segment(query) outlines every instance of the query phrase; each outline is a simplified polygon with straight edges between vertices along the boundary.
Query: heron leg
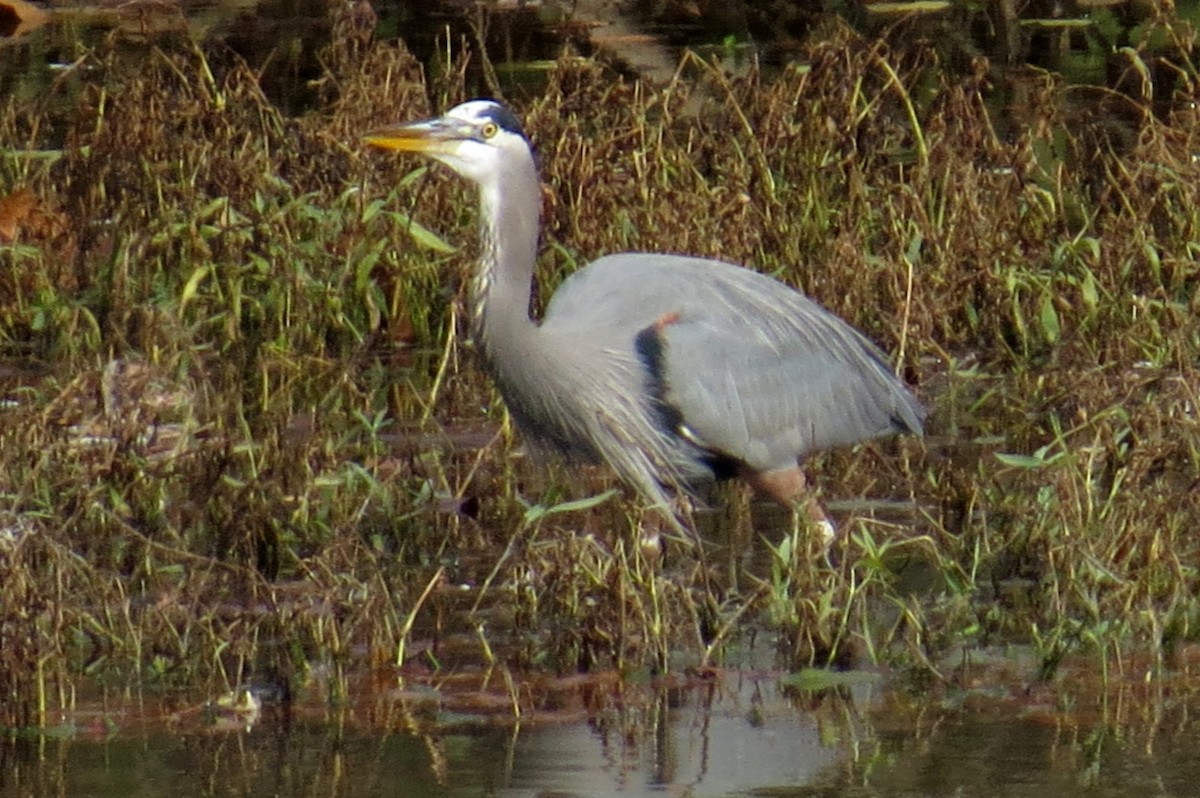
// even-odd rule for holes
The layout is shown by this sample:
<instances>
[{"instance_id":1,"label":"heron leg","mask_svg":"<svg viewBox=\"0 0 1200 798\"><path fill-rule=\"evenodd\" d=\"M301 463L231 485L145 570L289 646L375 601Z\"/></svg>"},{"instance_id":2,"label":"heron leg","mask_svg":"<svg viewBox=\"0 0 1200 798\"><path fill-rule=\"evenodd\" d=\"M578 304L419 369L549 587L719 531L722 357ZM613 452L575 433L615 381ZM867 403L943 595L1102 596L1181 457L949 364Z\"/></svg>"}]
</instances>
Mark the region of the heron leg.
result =
<instances>
[{"instance_id":1,"label":"heron leg","mask_svg":"<svg viewBox=\"0 0 1200 798\"><path fill-rule=\"evenodd\" d=\"M836 537L836 529L817 500L807 488L807 480L801 467L797 465L788 468L767 472L751 472L744 475L755 491L792 510L794 521L798 521L801 514L807 521L809 526L820 531L826 550Z\"/></svg>"}]
</instances>

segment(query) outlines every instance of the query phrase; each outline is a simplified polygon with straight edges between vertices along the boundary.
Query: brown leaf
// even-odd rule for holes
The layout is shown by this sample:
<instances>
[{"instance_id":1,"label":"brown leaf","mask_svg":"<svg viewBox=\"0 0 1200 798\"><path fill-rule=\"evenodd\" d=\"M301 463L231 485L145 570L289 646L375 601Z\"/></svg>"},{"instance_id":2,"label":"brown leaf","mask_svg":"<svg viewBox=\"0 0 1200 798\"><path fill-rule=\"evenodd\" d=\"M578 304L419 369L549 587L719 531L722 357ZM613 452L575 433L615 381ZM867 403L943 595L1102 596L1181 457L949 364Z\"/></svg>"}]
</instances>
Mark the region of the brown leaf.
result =
<instances>
[{"instance_id":1,"label":"brown leaf","mask_svg":"<svg viewBox=\"0 0 1200 798\"><path fill-rule=\"evenodd\" d=\"M50 19L50 14L44 10L23 0L0 0L0 38L10 38L22 35L47 23Z\"/></svg>"},{"instance_id":2,"label":"brown leaf","mask_svg":"<svg viewBox=\"0 0 1200 798\"><path fill-rule=\"evenodd\" d=\"M18 231L27 220L36 203L35 196L31 190L23 187L0 199L0 242L9 243L14 241ZM0 2L0 13L5 6Z\"/></svg>"}]
</instances>

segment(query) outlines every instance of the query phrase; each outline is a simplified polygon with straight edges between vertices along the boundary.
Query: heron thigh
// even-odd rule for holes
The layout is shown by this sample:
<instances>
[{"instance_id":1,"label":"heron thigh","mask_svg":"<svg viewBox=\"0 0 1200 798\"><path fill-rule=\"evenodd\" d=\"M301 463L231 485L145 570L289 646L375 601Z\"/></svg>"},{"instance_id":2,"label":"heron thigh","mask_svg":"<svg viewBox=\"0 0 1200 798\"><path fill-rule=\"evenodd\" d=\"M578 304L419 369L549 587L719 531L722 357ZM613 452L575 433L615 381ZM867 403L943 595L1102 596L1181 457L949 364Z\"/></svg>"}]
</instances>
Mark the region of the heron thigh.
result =
<instances>
[{"instance_id":1,"label":"heron thigh","mask_svg":"<svg viewBox=\"0 0 1200 798\"><path fill-rule=\"evenodd\" d=\"M757 471L744 466L741 475L758 494L785 506L790 506L804 493L807 483L804 472L797 464L791 467L769 471Z\"/></svg>"},{"instance_id":2,"label":"heron thigh","mask_svg":"<svg viewBox=\"0 0 1200 798\"><path fill-rule=\"evenodd\" d=\"M745 467L741 475L754 490L758 494L789 508L801 509L810 522L821 525L829 525L830 523L823 509L814 496L806 494L807 480L803 470L799 465L771 471L756 471Z\"/></svg>"}]
</instances>

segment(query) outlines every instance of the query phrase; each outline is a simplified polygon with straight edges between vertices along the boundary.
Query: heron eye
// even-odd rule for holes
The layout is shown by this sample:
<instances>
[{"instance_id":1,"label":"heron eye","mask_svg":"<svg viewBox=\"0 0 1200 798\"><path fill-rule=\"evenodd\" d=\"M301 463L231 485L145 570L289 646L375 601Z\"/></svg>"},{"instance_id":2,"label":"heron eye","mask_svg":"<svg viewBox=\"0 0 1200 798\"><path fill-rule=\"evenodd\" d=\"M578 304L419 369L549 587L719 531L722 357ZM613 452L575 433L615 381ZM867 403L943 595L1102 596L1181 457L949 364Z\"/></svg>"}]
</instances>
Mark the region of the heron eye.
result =
<instances>
[{"instance_id":1,"label":"heron eye","mask_svg":"<svg viewBox=\"0 0 1200 798\"><path fill-rule=\"evenodd\" d=\"M484 139L490 139L498 133L499 129L498 125L492 121L484 125L481 130L481 133Z\"/></svg>"}]
</instances>

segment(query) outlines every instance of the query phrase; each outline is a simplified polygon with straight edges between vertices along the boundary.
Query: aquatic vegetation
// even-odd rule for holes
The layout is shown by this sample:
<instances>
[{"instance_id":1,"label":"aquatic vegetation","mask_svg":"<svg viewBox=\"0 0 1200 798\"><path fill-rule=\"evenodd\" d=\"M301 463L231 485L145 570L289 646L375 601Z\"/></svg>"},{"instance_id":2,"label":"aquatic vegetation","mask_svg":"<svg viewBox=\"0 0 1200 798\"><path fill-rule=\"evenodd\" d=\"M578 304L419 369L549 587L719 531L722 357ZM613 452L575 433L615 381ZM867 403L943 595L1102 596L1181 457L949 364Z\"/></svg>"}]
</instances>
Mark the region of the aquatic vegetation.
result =
<instances>
[{"instance_id":1,"label":"aquatic vegetation","mask_svg":"<svg viewBox=\"0 0 1200 798\"><path fill-rule=\"evenodd\" d=\"M1173 103L1114 93L1122 133L1071 106L1071 88L1049 73L951 75L930 55L836 29L806 50L805 67L732 78L695 60L687 78L657 89L620 79L595 61L563 57L542 94L520 104L547 180L541 296L575 265L617 248L681 251L745 262L799 286L882 344L934 411L927 440L881 443L817 457L811 468L826 499L872 498L844 514L832 564L729 491L699 516L709 547L656 546L629 497L562 506L613 486L604 471L527 463L485 378L470 366L461 307L473 202L459 183L399 159L370 157L352 131L431 112L419 65L396 44L335 37L318 109L289 118L265 98L252 71L189 46L157 54L132 76L105 50L87 54L93 77L63 105L7 98L0 110L0 196L18 196L13 231L0 246L0 622L1 726L40 724L83 677L167 689L200 683L230 692L253 673L274 672L340 699L358 670L443 673L489 663L559 671L703 667L771 634L791 665L877 661L948 682L976 648L1011 640L1034 645L1045 677L1070 653L1086 652L1117 671L1139 650L1159 669L1198 635L1196 518L1200 516L1200 266L1200 107L1193 68L1180 65ZM465 92L449 67L432 90L442 105Z\"/></svg>"}]
</instances>

